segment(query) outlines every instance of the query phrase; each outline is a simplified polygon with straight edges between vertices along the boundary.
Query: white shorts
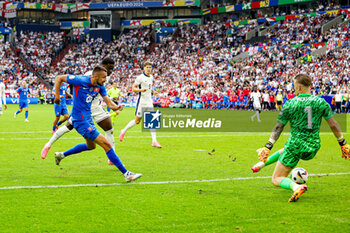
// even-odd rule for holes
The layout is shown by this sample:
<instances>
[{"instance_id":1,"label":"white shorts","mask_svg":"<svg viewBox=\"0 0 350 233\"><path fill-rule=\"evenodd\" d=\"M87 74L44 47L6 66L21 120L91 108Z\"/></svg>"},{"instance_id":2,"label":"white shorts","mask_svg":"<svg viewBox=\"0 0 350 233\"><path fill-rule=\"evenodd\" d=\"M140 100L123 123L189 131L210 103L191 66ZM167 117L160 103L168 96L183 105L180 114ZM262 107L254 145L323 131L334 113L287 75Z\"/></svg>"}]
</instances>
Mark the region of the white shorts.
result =
<instances>
[{"instance_id":1,"label":"white shorts","mask_svg":"<svg viewBox=\"0 0 350 233\"><path fill-rule=\"evenodd\" d=\"M110 117L109 112L108 112L101 106L97 106L99 107L93 108L91 110L91 114L92 112L91 116L93 117L93 121L98 124L99 123L104 120Z\"/></svg>"},{"instance_id":2,"label":"white shorts","mask_svg":"<svg viewBox=\"0 0 350 233\"><path fill-rule=\"evenodd\" d=\"M256 110L261 110L261 106L260 103L253 103L253 108Z\"/></svg>"},{"instance_id":3,"label":"white shorts","mask_svg":"<svg viewBox=\"0 0 350 233\"><path fill-rule=\"evenodd\" d=\"M139 118L142 118L143 116L143 112L146 111L154 111L153 103L139 103L136 107L135 116Z\"/></svg>"}]
</instances>

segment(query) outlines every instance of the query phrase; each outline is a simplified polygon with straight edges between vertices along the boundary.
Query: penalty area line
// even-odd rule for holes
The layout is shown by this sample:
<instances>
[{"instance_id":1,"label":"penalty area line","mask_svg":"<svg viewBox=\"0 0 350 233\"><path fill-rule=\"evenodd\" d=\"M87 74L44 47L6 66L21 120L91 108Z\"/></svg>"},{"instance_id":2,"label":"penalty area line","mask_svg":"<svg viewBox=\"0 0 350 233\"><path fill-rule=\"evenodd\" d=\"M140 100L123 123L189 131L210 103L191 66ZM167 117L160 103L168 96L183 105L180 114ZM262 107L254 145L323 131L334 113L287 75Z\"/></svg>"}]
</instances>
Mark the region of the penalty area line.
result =
<instances>
[{"instance_id":1,"label":"penalty area line","mask_svg":"<svg viewBox=\"0 0 350 233\"><path fill-rule=\"evenodd\" d=\"M57 185L51 185L29 186L16 186L0 187L0 190L26 189L34 189L55 188L59 188L82 187L94 187L111 186L134 185L148 185L171 184L176 184L195 183L199 183L222 182L227 181L246 180L265 179L269 179L272 177L270 176L258 176L256 177L239 177L220 179L197 180L170 181L163 181L145 182L123 183L107 183L85 184L79 184ZM330 173L314 174L310 174L310 176L331 176L350 175L350 172L346 172L342 173Z\"/></svg>"}]
</instances>

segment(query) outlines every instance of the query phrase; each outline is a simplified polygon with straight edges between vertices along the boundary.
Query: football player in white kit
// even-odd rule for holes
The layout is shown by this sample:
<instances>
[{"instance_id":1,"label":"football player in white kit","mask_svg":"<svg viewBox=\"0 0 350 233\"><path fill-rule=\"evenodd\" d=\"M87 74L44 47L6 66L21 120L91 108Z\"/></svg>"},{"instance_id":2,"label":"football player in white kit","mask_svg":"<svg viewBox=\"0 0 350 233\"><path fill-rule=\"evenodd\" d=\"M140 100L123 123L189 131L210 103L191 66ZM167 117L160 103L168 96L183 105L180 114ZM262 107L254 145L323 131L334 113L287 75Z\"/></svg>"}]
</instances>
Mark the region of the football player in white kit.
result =
<instances>
[{"instance_id":1,"label":"football player in white kit","mask_svg":"<svg viewBox=\"0 0 350 233\"><path fill-rule=\"evenodd\" d=\"M250 95L250 97L253 101L253 107L256 112L251 118L252 121L254 121L254 118L257 117L257 121L260 122L261 120L260 121L261 104L261 95L258 89L257 91L255 87Z\"/></svg>"},{"instance_id":2,"label":"football player in white kit","mask_svg":"<svg viewBox=\"0 0 350 233\"><path fill-rule=\"evenodd\" d=\"M132 88L132 91L138 93L138 98L135 115L135 119L129 122L123 130L122 128L119 138L120 141L123 141L125 134L127 130L140 123L143 116L143 111L148 110L153 111L153 107L152 92L154 95L158 95L157 91L152 91L153 76L151 75L152 69L152 62L146 61L143 65L143 70L144 70L143 74L137 76ZM156 136L156 131L151 129L152 141L152 147L163 148L157 141Z\"/></svg>"},{"instance_id":3,"label":"football player in white kit","mask_svg":"<svg viewBox=\"0 0 350 233\"><path fill-rule=\"evenodd\" d=\"M3 110L2 105L4 105L4 110L8 109L7 108L6 102L5 89L5 84L4 84L2 79L0 77L0 115L4 114L3 113Z\"/></svg>"},{"instance_id":4,"label":"football player in white kit","mask_svg":"<svg viewBox=\"0 0 350 233\"><path fill-rule=\"evenodd\" d=\"M113 128L109 113L104 109L101 103L99 94L93 101L91 107L92 116L95 123L99 125L105 132L105 136L108 141L112 146L115 151L115 142L113 132ZM67 124L60 128L55 132L51 138L48 143L47 142L41 152L41 158L45 159L50 149L55 142L62 136L66 133L70 132L73 128L72 122L70 117ZM114 60L110 58L103 59L101 64L107 71L108 77L113 71L115 64ZM88 72L83 75L87 76L92 75L92 71L88 71ZM108 161L109 165L113 165L112 161ZM122 110L123 106L120 106L120 110Z\"/></svg>"}]
</instances>

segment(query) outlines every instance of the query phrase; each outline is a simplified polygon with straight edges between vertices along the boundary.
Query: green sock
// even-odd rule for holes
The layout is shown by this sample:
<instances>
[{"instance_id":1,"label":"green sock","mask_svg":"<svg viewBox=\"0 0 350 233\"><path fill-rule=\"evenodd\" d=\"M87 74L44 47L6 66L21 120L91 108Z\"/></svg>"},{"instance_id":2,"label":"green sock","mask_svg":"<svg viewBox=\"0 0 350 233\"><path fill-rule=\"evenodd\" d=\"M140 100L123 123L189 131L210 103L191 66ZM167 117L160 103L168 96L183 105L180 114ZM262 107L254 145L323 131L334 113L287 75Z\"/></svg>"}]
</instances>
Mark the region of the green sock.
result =
<instances>
[{"instance_id":1,"label":"green sock","mask_svg":"<svg viewBox=\"0 0 350 233\"><path fill-rule=\"evenodd\" d=\"M280 183L280 187L281 187L285 189L289 189L293 191L295 190L293 189L297 184L295 183L290 179L286 177L282 179Z\"/></svg>"},{"instance_id":2,"label":"green sock","mask_svg":"<svg viewBox=\"0 0 350 233\"><path fill-rule=\"evenodd\" d=\"M267 161L265 162L265 166L269 165L273 163L274 163L279 159L280 155L279 151L276 152L267 158Z\"/></svg>"}]
</instances>

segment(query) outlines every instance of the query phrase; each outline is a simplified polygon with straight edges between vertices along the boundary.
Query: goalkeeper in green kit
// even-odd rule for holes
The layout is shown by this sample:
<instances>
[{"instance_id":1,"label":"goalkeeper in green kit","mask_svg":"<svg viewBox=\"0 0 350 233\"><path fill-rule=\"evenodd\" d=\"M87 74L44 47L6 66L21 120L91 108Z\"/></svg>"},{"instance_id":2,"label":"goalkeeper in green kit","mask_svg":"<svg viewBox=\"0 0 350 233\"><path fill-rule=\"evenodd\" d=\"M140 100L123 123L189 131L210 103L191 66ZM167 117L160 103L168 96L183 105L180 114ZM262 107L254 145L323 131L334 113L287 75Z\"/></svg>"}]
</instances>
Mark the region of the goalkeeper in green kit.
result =
<instances>
[{"instance_id":1,"label":"goalkeeper in green kit","mask_svg":"<svg viewBox=\"0 0 350 233\"><path fill-rule=\"evenodd\" d=\"M307 191L307 186L297 184L287 177L293 168L295 168L300 159L307 160L313 159L320 147L320 138L319 134L322 117L324 117L338 141L342 151L342 158L350 158L350 148L343 136L340 128L337 122L333 117L333 113L329 104L324 99L311 95L310 90L312 83L311 79L308 75L300 74L295 77L294 84L296 97L287 101L284 105L282 110L278 116L277 123L272 132L269 140L263 148L257 150L260 161L256 165L252 167L253 172L258 172L265 166L277 162L272 178L272 182L275 186L279 186L283 188L292 190L293 194L288 202L294 202L298 200L303 193ZM284 147L270 156L269 154L274 144L278 139L288 121L290 122L290 135Z\"/></svg>"}]
</instances>

